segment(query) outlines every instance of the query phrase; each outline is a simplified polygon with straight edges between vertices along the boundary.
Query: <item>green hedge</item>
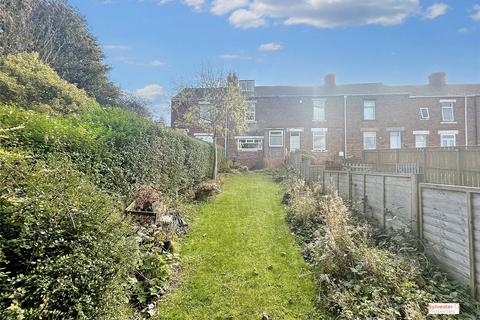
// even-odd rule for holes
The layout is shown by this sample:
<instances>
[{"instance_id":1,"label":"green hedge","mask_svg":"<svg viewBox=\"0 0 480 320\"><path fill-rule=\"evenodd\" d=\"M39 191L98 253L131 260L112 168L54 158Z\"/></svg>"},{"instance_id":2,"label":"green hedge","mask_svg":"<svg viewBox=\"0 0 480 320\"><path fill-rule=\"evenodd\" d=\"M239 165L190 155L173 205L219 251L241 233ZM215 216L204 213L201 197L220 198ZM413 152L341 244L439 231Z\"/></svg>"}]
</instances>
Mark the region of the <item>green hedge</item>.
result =
<instances>
[{"instance_id":1,"label":"green hedge","mask_svg":"<svg viewBox=\"0 0 480 320\"><path fill-rule=\"evenodd\" d=\"M48 166L45 162L30 159L22 154L9 152L0 148L0 178L2 185L0 192L0 289L0 319L112 319L116 309L128 301L128 280L137 261L137 246L116 199L98 188L71 168L68 163L51 161Z\"/></svg>"},{"instance_id":2,"label":"green hedge","mask_svg":"<svg viewBox=\"0 0 480 320\"><path fill-rule=\"evenodd\" d=\"M12 106L0 105L0 128L22 127L10 133L8 139L4 139L3 145L8 148L20 148L39 158L46 159L52 156L61 157L71 161L76 169L90 176L96 185L127 197L136 184L152 184L165 193L175 193L188 188L210 176L212 151L209 144L186 136L181 133L164 127L160 124L142 118L130 112L116 108L109 108L84 114L81 118L55 117L44 114L26 110Z\"/></svg>"}]
</instances>

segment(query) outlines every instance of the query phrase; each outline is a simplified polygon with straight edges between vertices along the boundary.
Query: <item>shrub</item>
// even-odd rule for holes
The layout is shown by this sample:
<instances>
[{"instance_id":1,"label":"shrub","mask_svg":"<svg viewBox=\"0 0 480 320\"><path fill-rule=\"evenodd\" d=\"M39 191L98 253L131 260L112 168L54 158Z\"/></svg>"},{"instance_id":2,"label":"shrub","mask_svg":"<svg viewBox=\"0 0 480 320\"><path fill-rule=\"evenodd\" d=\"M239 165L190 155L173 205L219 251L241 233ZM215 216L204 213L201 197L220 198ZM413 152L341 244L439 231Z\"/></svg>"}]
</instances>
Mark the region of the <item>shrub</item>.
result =
<instances>
[{"instance_id":1,"label":"shrub","mask_svg":"<svg viewBox=\"0 0 480 320\"><path fill-rule=\"evenodd\" d=\"M317 187L308 187L301 181L295 180L290 191L289 219L295 231L304 243L304 255L315 267L321 300L326 302L332 311L338 315L340 319L426 319L427 304L433 302L459 302L462 306L462 318L480 318L480 304L471 298L464 288L453 282L449 281L447 277L429 262L416 240L401 234L390 235L379 231L361 218L352 214L337 194L320 195Z\"/></svg>"},{"instance_id":2,"label":"shrub","mask_svg":"<svg viewBox=\"0 0 480 320\"><path fill-rule=\"evenodd\" d=\"M128 301L127 280L137 261L136 247L127 222L123 218L115 198L100 190L83 177L74 172L68 164L53 161L47 166L45 162L32 160L19 153L13 153L0 149L0 178L2 182L0 197L0 228L2 232L0 236L0 308L7 319L89 319L112 318L116 308Z\"/></svg>"},{"instance_id":3,"label":"shrub","mask_svg":"<svg viewBox=\"0 0 480 320\"><path fill-rule=\"evenodd\" d=\"M56 114L79 114L90 110L99 109L100 107L96 101L74 85L60 78L55 71L45 64L41 62L37 53L19 53L21 54L9 55L0 59L0 103L14 103L23 108L35 110L41 112Z\"/></svg>"}]
</instances>

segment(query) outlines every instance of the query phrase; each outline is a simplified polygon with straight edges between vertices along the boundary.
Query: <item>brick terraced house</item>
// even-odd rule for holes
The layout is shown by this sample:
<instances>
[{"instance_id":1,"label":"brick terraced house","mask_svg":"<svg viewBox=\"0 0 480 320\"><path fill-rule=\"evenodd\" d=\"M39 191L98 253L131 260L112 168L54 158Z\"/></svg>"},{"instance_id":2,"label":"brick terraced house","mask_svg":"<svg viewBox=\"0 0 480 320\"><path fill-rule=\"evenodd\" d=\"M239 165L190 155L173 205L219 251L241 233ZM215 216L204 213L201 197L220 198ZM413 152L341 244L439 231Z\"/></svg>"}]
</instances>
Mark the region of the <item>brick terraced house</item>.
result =
<instances>
[{"instance_id":1,"label":"brick terraced house","mask_svg":"<svg viewBox=\"0 0 480 320\"><path fill-rule=\"evenodd\" d=\"M318 161L330 160L337 156L349 158L361 156L363 150L369 149L402 148L418 148L438 146L480 145L480 84L447 84L445 73L438 72L430 75L428 85L411 85L391 86L380 83L348 84L336 84L335 74L327 74L323 86L256 86L254 80L239 80L241 92L248 98L248 110L246 115L249 129L245 134L219 139L216 144L224 145L228 159L234 160L250 167L274 166L284 161L286 155L290 152L302 150L313 154ZM172 107L172 127L185 130L189 135L211 142L211 134L183 126L178 108ZM173 97L172 106L176 103ZM203 104L200 98L198 104Z\"/></svg>"}]
</instances>

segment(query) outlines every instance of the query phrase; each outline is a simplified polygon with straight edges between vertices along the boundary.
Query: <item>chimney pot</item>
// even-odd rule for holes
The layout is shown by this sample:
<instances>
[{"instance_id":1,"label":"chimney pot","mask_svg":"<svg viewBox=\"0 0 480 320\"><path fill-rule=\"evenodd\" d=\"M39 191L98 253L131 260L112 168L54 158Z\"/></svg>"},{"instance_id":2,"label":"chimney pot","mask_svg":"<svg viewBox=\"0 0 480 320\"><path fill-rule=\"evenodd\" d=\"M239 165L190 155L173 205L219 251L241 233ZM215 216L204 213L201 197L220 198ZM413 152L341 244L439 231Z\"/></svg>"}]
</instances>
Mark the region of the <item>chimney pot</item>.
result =
<instances>
[{"instance_id":1,"label":"chimney pot","mask_svg":"<svg viewBox=\"0 0 480 320\"><path fill-rule=\"evenodd\" d=\"M336 85L336 77L335 73L330 73L326 75L325 74L324 80L325 86L331 87L335 87Z\"/></svg>"},{"instance_id":2,"label":"chimney pot","mask_svg":"<svg viewBox=\"0 0 480 320\"><path fill-rule=\"evenodd\" d=\"M446 85L446 73L444 72L434 72L436 73L431 73L429 76L429 84L433 86L442 86Z\"/></svg>"}]
</instances>

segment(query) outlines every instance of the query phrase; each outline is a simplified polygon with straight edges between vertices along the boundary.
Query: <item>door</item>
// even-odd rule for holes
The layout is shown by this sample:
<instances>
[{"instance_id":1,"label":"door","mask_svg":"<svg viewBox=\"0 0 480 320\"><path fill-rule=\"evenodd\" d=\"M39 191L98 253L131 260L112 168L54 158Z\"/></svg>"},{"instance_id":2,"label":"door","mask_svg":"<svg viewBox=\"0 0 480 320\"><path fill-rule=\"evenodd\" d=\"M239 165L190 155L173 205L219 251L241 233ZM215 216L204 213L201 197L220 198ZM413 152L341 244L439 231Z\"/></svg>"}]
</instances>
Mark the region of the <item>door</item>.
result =
<instances>
[{"instance_id":1,"label":"door","mask_svg":"<svg viewBox=\"0 0 480 320\"><path fill-rule=\"evenodd\" d=\"M290 151L292 152L296 150L300 149L300 132L290 132Z\"/></svg>"}]
</instances>

